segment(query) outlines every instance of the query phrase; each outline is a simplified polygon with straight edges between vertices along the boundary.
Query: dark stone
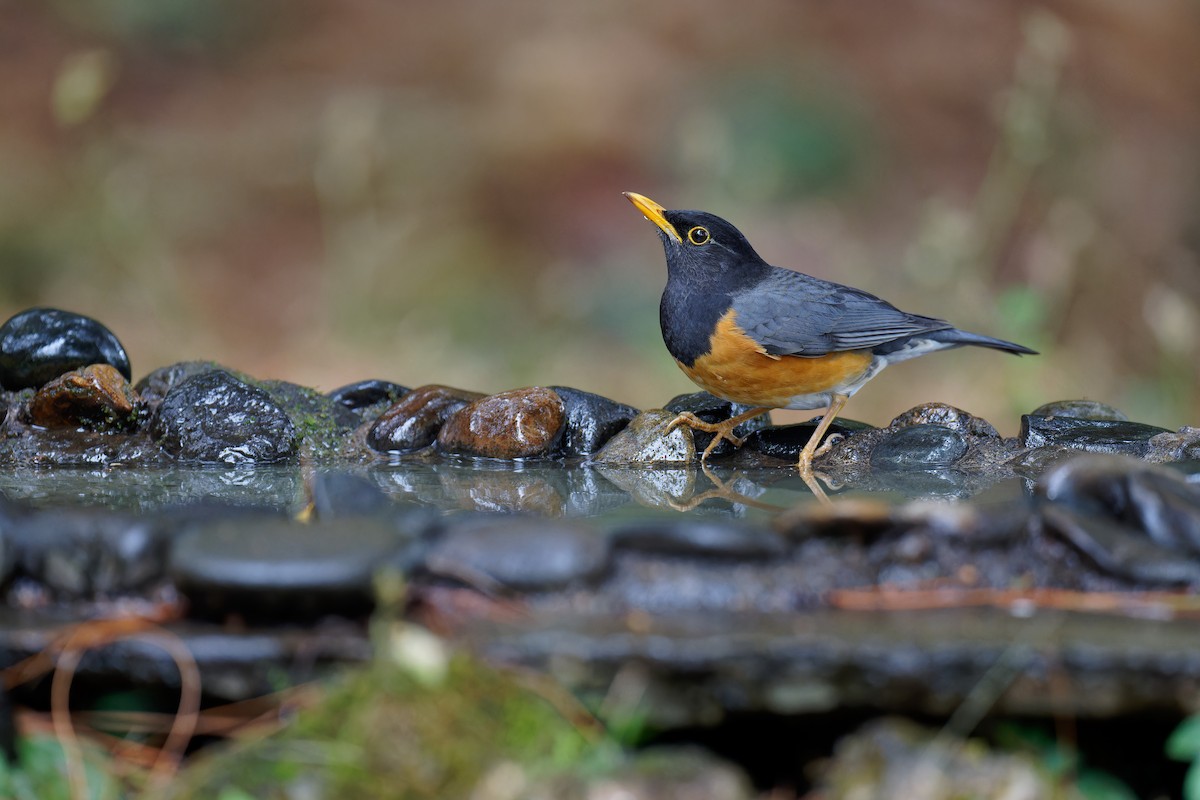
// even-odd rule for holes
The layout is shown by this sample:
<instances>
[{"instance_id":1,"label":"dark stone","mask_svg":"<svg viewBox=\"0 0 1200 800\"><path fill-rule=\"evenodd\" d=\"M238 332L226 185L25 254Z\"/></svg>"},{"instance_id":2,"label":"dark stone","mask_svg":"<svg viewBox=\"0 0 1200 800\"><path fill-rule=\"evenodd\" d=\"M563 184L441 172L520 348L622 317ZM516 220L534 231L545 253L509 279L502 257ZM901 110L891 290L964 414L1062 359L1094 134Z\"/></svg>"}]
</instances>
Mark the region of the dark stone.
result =
<instances>
[{"instance_id":1,"label":"dark stone","mask_svg":"<svg viewBox=\"0 0 1200 800\"><path fill-rule=\"evenodd\" d=\"M131 429L136 424L135 405L137 399L128 382L115 368L107 364L97 364L68 372L50 381L37 390L28 406L29 419L33 424L46 428L79 428L101 431L117 431Z\"/></svg>"},{"instance_id":2,"label":"dark stone","mask_svg":"<svg viewBox=\"0 0 1200 800\"><path fill-rule=\"evenodd\" d=\"M1062 416L1048 417L1023 415L1019 439L1021 446L1031 448L1053 446L1061 446L1093 453L1126 454L1141 457L1147 455L1152 437L1165 433L1172 433L1163 428L1139 423L1123 421L1080 419Z\"/></svg>"},{"instance_id":3,"label":"dark stone","mask_svg":"<svg viewBox=\"0 0 1200 800\"><path fill-rule=\"evenodd\" d=\"M191 377L205 373L221 370L233 374L233 372L214 362L208 361L184 361L156 369L149 373L136 383L134 388L144 403L151 408L155 408L171 390Z\"/></svg>"},{"instance_id":4,"label":"dark stone","mask_svg":"<svg viewBox=\"0 0 1200 800\"><path fill-rule=\"evenodd\" d=\"M509 589L527 591L550 590L588 582L602 574L608 566L609 546L607 537L592 529L562 521L549 521L534 517L490 515L451 521L449 530L430 548L425 566L430 573L459 580L481 589Z\"/></svg>"},{"instance_id":5,"label":"dark stone","mask_svg":"<svg viewBox=\"0 0 1200 800\"><path fill-rule=\"evenodd\" d=\"M592 459L592 463L616 465L663 463L686 463L695 459L697 452L691 429L686 426L678 426L669 433L665 430L677 416L676 412L665 410L650 410L641 413L607 443Z\"/></svg>"},{"instance_id":6,"label":"dark stone","mask_svg":"<svg viewBox=\"0 0 1200 800\"><path fill-rule=\"evenodd\" d=\"M95 510L56 510L31 512L15 518L5 535L20 573L41 583L61 599L89 599L129 593L143 589L164 576L166 555L165 532L160 524L152 518Z\"/></svg>"},{"instance_id":7,"label":"dark stone","mask_svg":"<svg viewBox=\"0 0 1200 800\"><path fill-rule=\"evenodd\" d=\"M33 308L17 314L0 326L0 384L9 390L40 386L66 372L93 364L108 364L116 368L128 381L132 378L129 360L120 342L110 330L96 320L79 314L51 308Z\"/></svg>"},{"instance_id":8,"label":"dark stone","mask_svg":"<svg viewBox=\"0 0 1200 800\"><path fill-rule=\"evenodd\" d=\"M766 456L794 461L798 459L800 453L808 443L819 424L819 417L811 421L792 425L767 427L753 432L746 439L744 447L756 450ZM875 429L871 425L853 420L836 418L830 427L822 441L835 434L848 437L855 433Z\"/></svg>"},{"instance_id":9,"label":"dark stone","mask_svg":"<svg viewBox=\"0 0 1200 800\"><path fill-rule=\"evenodd\" d=\"M754 407L723 400L705 391L677 396L664 406L664 410L678 414L686 412L692 413L702 420L709 423L720 423L753 409ZM744 422L734 429L734 434L744 438L754 431L770 427L770 412L765 413ZM695 430L693 434L697 453L703 453L715 434ZM709 457L726 455L734 451L733 444L726 440L721 442L712 452Z\"/></svg>"},{"instance_id":10,"label":"dark stone","mask_svg":"<svg viewBox=\"0 0 1200 800\"><path fill-rule=\"evenodd\" d=\"M376 571L391 562L400 552L404 540L389 526L366 519L342 519L305 524L274 517L248 517L195 528L175 539L170 556L170 573L180 591L188 598L191 610L202 616L219 616L234 613L251 618L277 617L309 619L329 614L358 615L369 611L373 603L373 578Z\"/></svg>"},{"instance_id":11,"label":"dark stone","mask_svg":"<svg viewBox=\"0 0 1200 800\"><path fill-rule=\"evenodd\" d=\"M969 436L985 438L1000 438L997 430L987 421L950 405L938 403L927 403L906 411L892 420L888 427L897 428L918 425L939 425Z\"/></svg>"},{"instance_id":12,"label":"dark stone","mask_svg":"<svg viewBox=\"0 0 1200 800\"><path fill-rule=\"evenodd\" d=\"M534 387L508 391L482 398L462 408L447 419L437 437L438 450L444 452L470 456L506 459L526 458L548 455L554 450L563 431L566 419L563 403L557 394L548 388Z\"/></svg>"},{"instance_id":13,"label":"dark stone","mask_svg":"<svg viewBox=\"0 0 1200 800\"><path fill-rule=\"evenodd\" d=\"M409 388L389 381L377 379L367 379L342 386L327 393L327 397L352 411L361 411L385 403L390 406L399 400L411 390Z\"/></svg>"},{"instance_id":14,"label":"dark stone","mask_svg":"<svg viewBox=\"0 0 1200 800\"><path fill-rule=\"evenodd\" d=\"M354 412L314 389L289 382L268 380L256 383L287 416L295 426L299 445L305 458L319 460L339 453L356 427L361 424L361 420Z\"/></svg>"},{"instance_id":15,"label":"dark stone","mask_svg":"<svg viewBox=\"0 0 1200 800\"><path fill-rule=\"evenodd\" d=\"M1062 417L1080 419L1112 421L1128 421L1128 417L1124 413L1109 405L1095 401L1079 399L1056 401L1044 404L1030 413L1031 416L1054 417Z\"/></svg>"},{"instance_id":16,"label":"dark stone","mask_svg":"<svg viewBox=\"0 0 1200 800\"><path fill-rule=\"evenodd\" d=\"M1044 530L1063 539L1084 555L1098 568L1108 574L1134 581L1137 585L1164 586L1200 585L1200 563L1180 558L1178 553L1160 545L1145 536L1143 532L1107 518L1081 514L1064 505L1047 504L1041 511L1041 520Z\"/></svg>"},{"instance_id":17,"label":"dark stone","mask_svg":"<svg viewBox=\"0 0 1200 800\"><path fill-rule=\"evenodd\" d=\"M298 445L296 428L289 417L264 390L249 385L218 369L192 377L172 389L159 405L150 427L151 435L159 441L164 450L179 460L203 463L270 463L290 459L296 455Z\"/></svg>"},{"instance_id":18,"label":"dark stone","mask_svg":"<svg viewBox=\"0 0 1200 800\"><path fill-rule=\"evenodd\" d=\"M446 420L453 414L475 400L482 398L482 394L439 385L427 385L413 389L381 415L367 432L367 443L371 448L381 451L410 451L425 447L433 443Z\"/></svg>"},{"instance_id":19,"label":"dark stone","mask_svg":"<svg viewBox=\"0 0 1200 800\"><path fill-rule=\"evenodd\" d=\"M617 549L654 553L728 559L763 559L783 556L787 550L785 539L780 535L768 529L736 524L690 518L681 520L650 520L624 525L611 532L612 546Z\"/></svg>"},{"instance_id":20,"label":"dark stone","mask_svg":"<svg viewBox=\"0 0 1200 800\"><path fill-rule=\"evenodd\" d=\"M584 456L593 454L618 433L639 413L637 409L602 396L568 387L551 387L562 401L566 416L565 430L559 444L559 452L566 456Z\"/></svg>"},{"instance_id":21,"label":"dark stone","mask_svg":"<svg viewBox=\"0 0 1200 800\"><path fill-rule=\"evenodd\" d=\"M952 465L968 452L968 444L963 435L950 427L937 424L917 424L894 430L876 446L872 453L870 462L872 467L886 469L922 469L942 467Z\"/></svg>"},{"instance_id":22,"label":"dark stone","mask_svg":"<svg viewBox=\"0 0 1200 800\"><path fill-rule=\"evenodd\" d=\"M1140 531L1161 546L1200 555L1200 486L1190 484L1178 472L1129 458L1096 455L1079 457L1052 469L1036 484L1035 491L1045 500L1066 506L1088 515L1111 519Z\"/></svg>"}]
</instances>

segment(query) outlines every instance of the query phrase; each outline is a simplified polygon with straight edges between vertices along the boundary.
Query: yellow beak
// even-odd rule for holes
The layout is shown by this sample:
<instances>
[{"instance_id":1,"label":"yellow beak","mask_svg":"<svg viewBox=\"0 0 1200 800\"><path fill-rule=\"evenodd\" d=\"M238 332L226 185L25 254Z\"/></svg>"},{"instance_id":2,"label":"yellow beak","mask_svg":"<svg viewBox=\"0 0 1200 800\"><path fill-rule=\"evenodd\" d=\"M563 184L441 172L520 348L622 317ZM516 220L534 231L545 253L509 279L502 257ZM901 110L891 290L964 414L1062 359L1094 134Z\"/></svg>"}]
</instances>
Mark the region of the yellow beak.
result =
<instances>
[{"instance_id":1,"label":"yellow beak","mask_svg":"<svg viewBox=\"0 0 1200 800\"><path fill-rule=\"evenodd\" d=\"M659 227L662 231L677 242L682 242L681 237L664 215L665 208L645 196L634 192L623 192L624 196L640 210L645 216L649 220Z\"/></svg>"}]
</instances>

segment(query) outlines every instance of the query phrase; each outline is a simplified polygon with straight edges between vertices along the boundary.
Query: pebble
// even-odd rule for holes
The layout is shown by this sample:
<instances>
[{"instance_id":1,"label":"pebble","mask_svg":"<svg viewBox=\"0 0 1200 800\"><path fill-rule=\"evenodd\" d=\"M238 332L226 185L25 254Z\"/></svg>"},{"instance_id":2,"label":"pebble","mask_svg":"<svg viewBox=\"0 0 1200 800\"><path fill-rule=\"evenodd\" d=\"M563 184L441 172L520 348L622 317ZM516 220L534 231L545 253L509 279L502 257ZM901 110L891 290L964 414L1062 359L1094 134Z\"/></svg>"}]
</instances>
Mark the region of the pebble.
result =
<instances>
[{"instance_id":1,"label":"pebble","mask_svg":"<svg viewBox=\"0 0 1200 800\"><path fill-rule=\"evenodd\" d=\"M554 450L563 431L566 420L564 405L558 394L548 388L534 387L504 392L479 399L460 409L448 418L438 434L437 445L441 452L470 456L505 459L529 458L548 455Z\"/></svg>"},{"instance_id":2,"label":"pebble","mask_svg":"<svg viewBox=\"0 0 1200 800\"><path fill-rule=\"evenodd\" d=\"M390 406L398 401L409 392L409 388L386 380L368 379L344 385L327 393L327 397L352 411L359 412L384 403Z\"/></svg>"},{"instance_id":3,"label":"pebble","mask_svg":"<svg viewBox=\"0 0 1200 800\"><path fill-rule=\"evenodd\" d=\"M413 389L383 413L371 426L367 435L367 442L371 448L381 451L409 451L423 448L434 443L443 424L453 414L484 395L440 385L427 385Z\"/></svg>"},{"instance_id":4,"label":"pebble","mask_svg":"<svg viewBox=\"0 0 1200 800\"><path fill-rule=\"evenodd\" d=\"M945 425L924 423L898 428L876 445L870 457L871 467L879 469L925 469L949 466L961 459L968 452L968 443L960 432Z\"/></svg>"},{"instance_id":5,"label":"pebble","mask_svg":"<svg viewBox=\"0 0 1200 800\"><path fill-rule=\"evenodd\" d=\"M752 432L746 439L744 447L756 450L766 456L794 461L798 459L800 453L809 442L819 423L820 418L810 421L791 425L766 427ZM837 434L847 437L862 431L874 430L872 425L852 420L836 418L822 440L824 441L831 435Z\"/></svg>"},{"instance_id":6,"label":"pebble","mask_svg":"<svg viewBox=\"0 0 1200 800\"><path fill-rule=\"evenodd\" d=\"M888 427L897 428L923 424L938 425L969 436L985 438L1000 438L996 429L990 422L948 404L936 403L927 403L912 408L893 419Z\"/></svg>"},{"instance_id":7,"label":"pebble","mask_svg":"<svg viewBox=\"0 0 1200 800\"><path fill-rule=\"evenodd\" d=\"M292 421L264 390L248 385L221 369L193 376L173 388L160 403L151 422L150 432L167 453L179 460L201 463L271 463L294 458L298 448L297 431Z\"/></svg>"},{"instance_id":8,"label":"pebble","mask_svg":"<svg viewBox=\"0 0 1200 800\"><path fill-rule=\"evenodd\" d=\"M246 516L188 530L173 542L168 569L180 592L186 596L194 613L208 617L235 613L247 617L313 618L336 613L355 615L369 611L373 603L373 579L377 570L399 555L403 538L387 524L367 519L342 518L305 524L278 517Z\"/></svg>"},{"instance_id":9,"label":"pebble","mask_svg":"<svg viewBox=\"0 0 1200 800\"><path fill-rule=\"evenodd\" d=\"M135 409L137 398L124 376L113 366L106 364L95 364L60 375L38 389L28 404L28 419L35 425L46 428L77 428L101 431L117 431L132 428L136 422Z\"/></svg>"},{"instance_id":10,"label":"pebble","mask_svg":"<svg viewBox=\"0 0 1200 800\"><path fill-rule=\"evenodd\" d=\"M110 364L128 380L132 379L130 364L122 344L109 329L92 318L71 312L50 308L32 308L17 314L0 326L0 385L9 390L40 386L66 372L93 364Z\"/></svg>"},{"instance_id":11,"label":"pebble","mask_svg":"<svg viewBox=\"0 0 1200 800\"><path fill-rule=\"evenodd\" d=\"M426 569L433 574L456 579L485 590L493 582L504 588L526 591L545 591L589 582L604 573L609 563L609 543L606 536L590 528L564 521L549 521L537 517L482 515L475 518L461 518L450 523L449 530L431 547L426 560Z\"/></svg>"},{"instance_id":12,"label":"pebble","mask_svg":"<svg viewBox=\"0 0 1200 800\"><path fill-rule=\"evenodd\" d=\"M612 438L592 459L592 463L613 465L640 464L685 463L695 460L697 453L690 427L678 426L668 434L665 429L678 416L677 412L666 410L651 410L640 413L619 433Z\"/></svg>"},{"instance_id":13,"label":"pebble","mask_svg":"<svg viewBox=\"0 0 1200 800\"><path fill-rule=\"evenodd\" d=\"M610 439L622 430L639 413L638 409L595 394L568 387L554 386L553 390L561 399L566 415L565 429L559 444L559 452L567 457L592 455Z\"/></svg>"},{"instance_id":14,"label":"pebble","mask_svg":"<svg viewBox=\"0 0 1200 800\"><path fill-rule=\"evenodd\" d=\"M1021 421L1019 440L1021 446L1031 448L1059 446L1096 453L1125 454L1142 457L1148 453L1151 439L1158 435L1172 432L1160 427L1127 421L1082 419L1063 416L1045 416L1023 415Z\"/></svg>"},{"instance_id":15,"label":"pebble","mask_svg":"<svg viewBox=\"0 0 1200 800\"><path fill-rule=\"evenodd\" d=\"M1112 406L1096 401L1079 399L1077 400L1064 400L1047 403L1030 412L1030 416L1057 417L1111 421L1128 421L1127 415Z\"/></svg>"},{"instance_id":16,"label":"pebble","mask_svg":"<svg viewBox=\"0 0 1200 800\"><path fill-rule=\"evenodd\" d=\"M152 408L157 406L172 389L188 379L197 375L218 370L231 371L214 362L208 361L183 361L153 370L137 382L134 388L144 403Z\"/></svg>"},{"instance_id":17,"label":"pebble","mask_svg":"<svg viewBox=\"0 0 1200 800\"><path fill-rule=\"evenodd\" d=\"M664 406L664 410L671 412L675 415L686 412L692 413L702 420L709 423L719 423L751 410L753 406L734 403L717 397L707 392L696 392L675 397ZM741 424L734 429L734 434L741 437L746 437L754 431L770 427L770 413L766 412ZM715 434L693 430L696 453L703 453ZM710 457L727 455L735 450L731 442L724 440L710 453Z\"/></svg>"}]
</instances>

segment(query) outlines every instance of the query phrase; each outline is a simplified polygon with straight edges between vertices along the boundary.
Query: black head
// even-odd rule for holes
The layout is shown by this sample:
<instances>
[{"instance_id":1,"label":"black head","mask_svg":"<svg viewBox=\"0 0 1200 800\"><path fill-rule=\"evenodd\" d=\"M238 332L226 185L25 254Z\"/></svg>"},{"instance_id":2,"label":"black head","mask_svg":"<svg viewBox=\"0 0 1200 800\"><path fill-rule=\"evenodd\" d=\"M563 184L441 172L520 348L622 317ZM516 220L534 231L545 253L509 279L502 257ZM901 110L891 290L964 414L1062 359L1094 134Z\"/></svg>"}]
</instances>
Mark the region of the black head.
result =
<instances>
[{"instance_id":1,"label":"black head","mask_svg":"<svg viewBox=\"0 0 1200 800\"><path fill-rule=\"evenodd\" d=\"M763 271L770 269L754 250L743 234L726 220L706 212L690 210L667 210L645 196L626 191L625 196L657 227L663 244L670 277L698 281L715 281L726 286L759 278Z\"/></svg>"}]
</instances>

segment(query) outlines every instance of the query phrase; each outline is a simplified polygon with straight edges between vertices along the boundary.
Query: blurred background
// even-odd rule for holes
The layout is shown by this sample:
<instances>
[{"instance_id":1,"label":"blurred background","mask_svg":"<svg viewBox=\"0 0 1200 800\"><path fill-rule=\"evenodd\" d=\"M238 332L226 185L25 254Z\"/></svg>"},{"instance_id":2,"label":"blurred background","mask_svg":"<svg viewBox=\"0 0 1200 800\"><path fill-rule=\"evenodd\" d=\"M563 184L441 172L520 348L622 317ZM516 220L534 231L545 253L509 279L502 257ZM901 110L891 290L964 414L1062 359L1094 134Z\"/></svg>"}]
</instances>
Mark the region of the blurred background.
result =
<instances>
[{"instance_id":1,"label":"blurred background","mask_svg":"<svg viewBox=\"0 0 1200 800\"><path fill-rule=\"evenodd\" d=\"M619 194L634 189L672 208L702 208L738 224L768 261L867 289L904 308L1038 348L1043 356L1019 359L981 351L953 351L887 371L851 402L846 416L880 424L920 401L949 401L1015 433L1018 414L1051 399L1085 397L1115 404L1137 419L1173 428L1200 422L1200 4L1186 0L1016 2L763 0L748 6L710 0L593 3L353 0L0 0L0 315L46 304L95 316L111 328L128 348L136 377L174 361L207 357L263 378L282 378L326 389L367 377L495 391L531 384L568 384L648 408L693 388L662 348L656 314L666 269L655 231Z\"/></svg>"}]
</instances>

